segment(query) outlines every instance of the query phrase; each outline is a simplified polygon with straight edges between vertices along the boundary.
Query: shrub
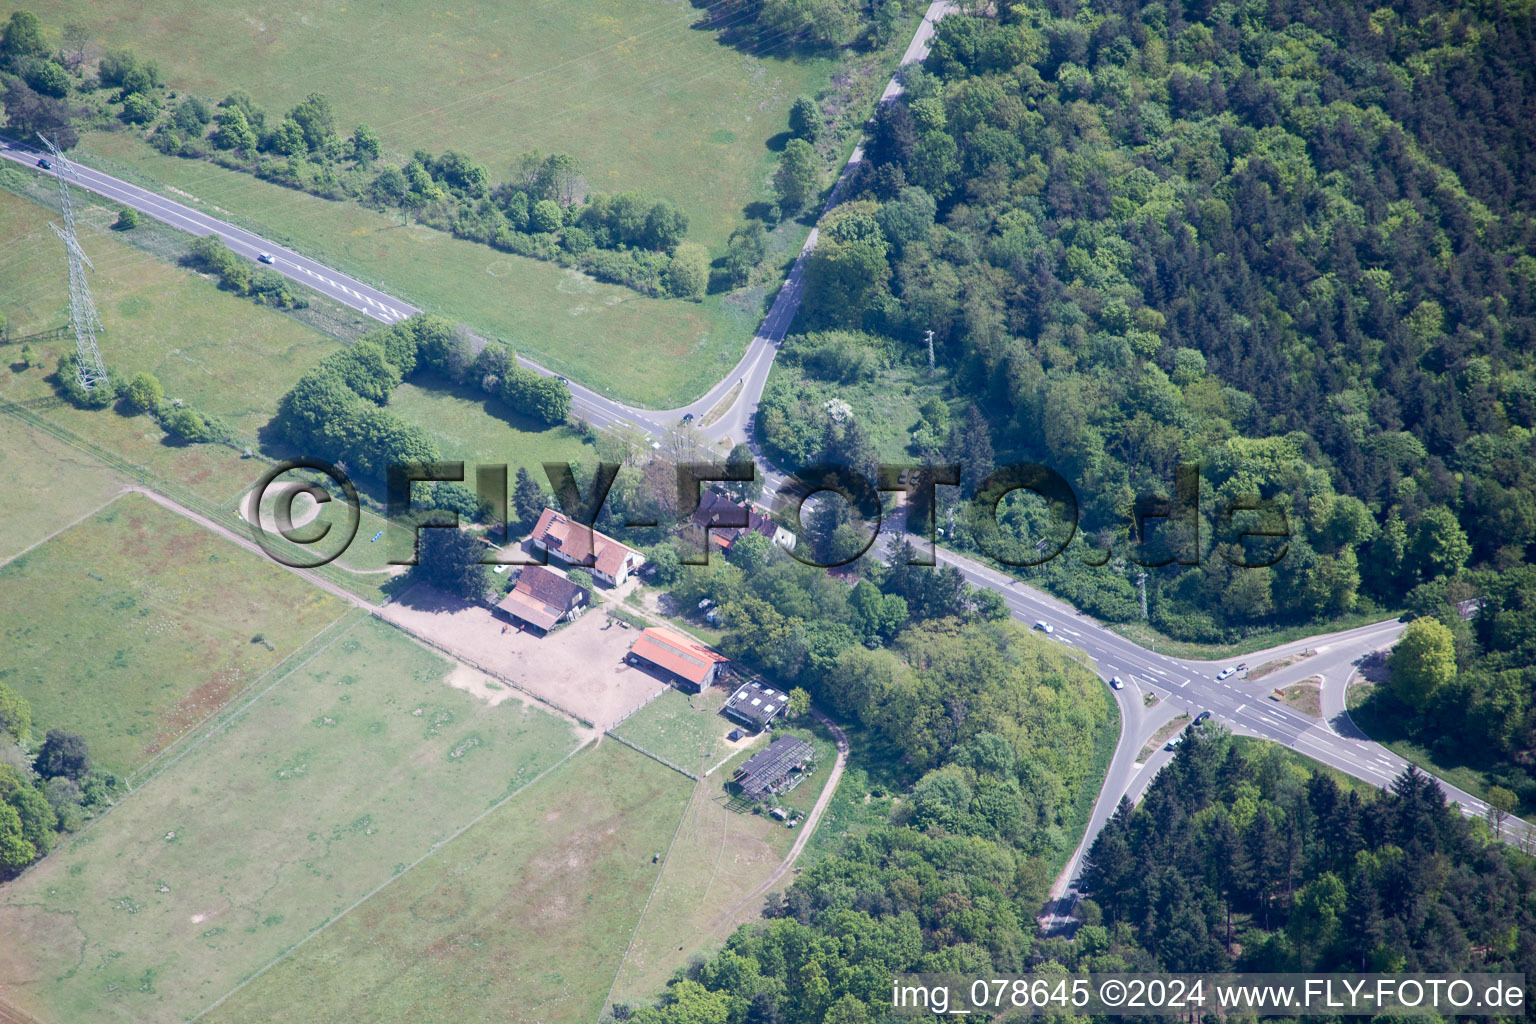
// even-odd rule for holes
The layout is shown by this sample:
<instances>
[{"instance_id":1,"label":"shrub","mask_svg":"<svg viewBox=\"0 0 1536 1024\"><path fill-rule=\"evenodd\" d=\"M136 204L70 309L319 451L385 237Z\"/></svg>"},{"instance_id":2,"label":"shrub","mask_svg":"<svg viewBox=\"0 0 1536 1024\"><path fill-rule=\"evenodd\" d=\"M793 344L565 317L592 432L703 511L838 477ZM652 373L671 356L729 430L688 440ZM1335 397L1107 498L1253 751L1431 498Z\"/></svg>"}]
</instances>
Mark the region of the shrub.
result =
<instances>
[{"instance_id":1,"label":"shrub","mask_svg":"<svg viewBox=\"0 0 1536 1024\"><path fill-rule=\"evenodd\" d=\"M110 377L89 389L82 386L78 379L78 362L76 354L71 352L61 357L57 372L57 383L67 399L78 407L85 408L105 408L117 398L117 391L115 383Z\"/></svg>"},{"instance_id":2,"label":"shrub","mask_svg":"<svg viewBox=\"0 0 1536 1024\"><path fill-rule=\"evenodd\" d=\"M124 397L129 408L138 413L155 412L163 398L162 386L155 376L146 372L142 372L135 375L127 386Z\"/></svg>"},{"instance_id":3,"label":"shrub","mask_svg":"<svg viewBox=\"0 0 1536 1024\"><path fill-rule=\"evenodd\" d=\"M124 231L131 230L137 227L140 221L138 212L132 208L124 207L120 211L112 226L113 230Z\"/></svg>"},{"instance_id":4,"label":"shrub","mask_svg":"<svg viewBox=\"0 0 1536 1024\"><path fill-rule=\"evenodd\" d=\"M168 432L189 442L196 443L213 440L213 428L205 416L189 406L181 406L170 411L163 421L163 425Z\"/></svg>"}]
</instances>

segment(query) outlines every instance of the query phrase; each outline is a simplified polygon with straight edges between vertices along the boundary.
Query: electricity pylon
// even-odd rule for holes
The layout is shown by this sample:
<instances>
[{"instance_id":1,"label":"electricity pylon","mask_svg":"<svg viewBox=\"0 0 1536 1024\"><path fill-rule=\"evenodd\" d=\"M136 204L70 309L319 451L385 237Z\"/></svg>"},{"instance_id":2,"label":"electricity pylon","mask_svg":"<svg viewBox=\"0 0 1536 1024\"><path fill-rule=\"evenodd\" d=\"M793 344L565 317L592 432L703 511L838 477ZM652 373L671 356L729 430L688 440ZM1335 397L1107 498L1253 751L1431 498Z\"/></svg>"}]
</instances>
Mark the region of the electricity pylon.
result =
<instances>
[{"instance_id":1,"label":"electricity pylon","mask_svg":"<svg viewBox=\"0 0 1536 1024\"><path fill-rule=\"evenodd\" d=\"M104 332L88 284L84 268L95 268L78 243L67 178L72 171L68 162L51 140L39 134L52 155L56 175L59 183L64 226L61 230L57 224L49 224L65 245L69 274L70 323L76 338L77 354L77 382L87 391L109 380L96 340L96 334Z\"/></svg>"}]
</instances>

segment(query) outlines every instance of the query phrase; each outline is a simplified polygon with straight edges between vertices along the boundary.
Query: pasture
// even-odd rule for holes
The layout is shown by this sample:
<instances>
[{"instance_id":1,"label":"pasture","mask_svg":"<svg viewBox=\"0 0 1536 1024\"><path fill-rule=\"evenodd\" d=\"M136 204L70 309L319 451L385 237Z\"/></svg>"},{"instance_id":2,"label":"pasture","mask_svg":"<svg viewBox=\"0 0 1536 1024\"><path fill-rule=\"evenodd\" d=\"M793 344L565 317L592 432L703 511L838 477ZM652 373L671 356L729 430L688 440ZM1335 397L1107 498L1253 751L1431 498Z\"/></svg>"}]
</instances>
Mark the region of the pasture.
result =
<instances>
[{"instance_id":1,"label":"pasture","mask_svg":"<svg viewBox=\"0 0 1536 1024\"><path fill-rule=\"evenodd\" d=\"M7 560L103 505L126 481L119 473L73 449L47 432L17 419L6 417L0 430L0 479L6 480L5 511L0 517L0 561Z\"/></svg>"},{"instance_id":2,"label":"pasture","mask_svg":"<svg viewBox=\"0 0 1536 1024\"><path fill-rule=\"evenodd\" d=\"M0 997L46 1020L182 1021L206 1009L248 977L371 896L363 908L412 892L415 878L426 877L424 893L408 896L401 919L424 915L438 924L414 923L412 935L443 926L440 911L460 863L449 858L483 828L443 845L483 816L494 841L476 848L470 863L485 857L476 910L491 912L506 900L503 853L521 854L550 841L518 792L579 748L582 738L568 721L512 698L493 705L472 694L481 680L386 625L355 613L348 624L307 649L283 675L169 755L153 779L0 894ZM628 857L635 886L647 888L651 835L605 836L600 819L582 816L574 794L556 786L553 807L569 807L567 824L601 845L641 844L648 852ZM586 909L575 891L624 905L630 920L628 877L603 873L564 893L566 920ZM308 984L283 990L287 1010L265 1019L320 1020L313 1007L328 994ZM655 787L622 787L643 816L658 814ZM536 908L552 897L539 863L527 895ZM294 960L327 947L329 933L322 932ZM554 842L544 855L564 863L570 850ZM513 914L505 926L520 929L526 920Z\"/></svg>"},{"instance_id":3,"label":"pasture","mask_svg":"<svg viewBox=\"0 0 1536 1024\"><path fill-rule=\"evenodd\" d=\"M390 402L390 409L408 422L420 427L438 444L444 460L465 462L465 487L475 488L474 467L478 465L508 465L509 496L519 467L527 468L546 489L549 485L541 463L574 461L593 462L598 452L569 426L548 428L511 411L504 403L474 388L458 386L438 376L421 373L399 387Z\"/></svg>"},{"instance_id":4,"label":"pasture","mask_svg":"<svg viewBox=\"0 0 1536 1024\"><path fill-rule=\"evenodd\" d=\"M238 2L210 7L195 0L152 0L132 5L103 5L85 0L38 0L32 8L52 31L74 19L89 25L99 46L128 48L157 61L171 88L216 100L243 89L274 119L313 91L329 97L344 132L361 121L377 129L386 154L405 155L416 149L465 151L500 179L519 154L536 149L567 152L581 160L591 187L606 190L641 189L677 202L691 215L693 239L720 248L746 205L764 198L774 156L766 143L787 128L787 112L797 95L823 89L840 66L833 58L759 58L719 44L712 30L693 28L705 12L679 0L539 0L510 7L476 0L445 5L407 2L291 7Z\"/></svg>"},{"instance_id":5,"label":"pasture","mask_svg":"<svg viewBox=\"0 0 1536 1024\"><path fill-rule=\"evenodd\" d=\"M697 695L689 695L669 685L659 696L635 712L612 730L615 734L697 775L709 770L742 745L728 742L725 737L737 724L717 714L728 692L717 687Z\"/></svg>"},{"instance_id":6,"label":"pasture","mask_svg":"<svg viewBox=\"0 0 1536 1024\"><path fill-rule=\"evenodd\" d=\"M339 343L279 313L218 289L213 283L132 246L106 227L115 213L102 206L77 201L80 244L97 268L88 278L106 331L98 341L108 368L122 380L142 370L156 374L169 398L180 398L197 409L226 420L240 436L254 438L276 409L279 397L310 367ZM33 407L38 414L102 447L153 476L178 482L205 500L222 502L253 482L259 472L226 447L175 443L149 417L124 415L114 410L81 410L60 402L49 379L61 354L74 349L72 335L32 340L39 364L25 370L19 363L21 343L29 336L68 324L67 274L62 246L48 226L57 212L0 189L0 236L8 240L0 263L0 289L13 340L0 360L0 396Z\"/></svg>"},{"instance_id":7,"label":"pasture","mask_svg":"<svg viewBox=\"0 0 1536 1024\"><path fill-rule=\"evenodd\" d=\"M637 921L662 868L652 857L668 850L689 796L688 779L617 743L605 742L580 752L241 989L204 1019L211 1022L334 1021L401 1021L525 1020L557 1024L588 1024L598 1018Z\"/></svg>"},{"instance_id":8,"label":"pasture","mask_svg":"<svg viewBox=\"0 0 1536 1024\"><path fill-rule=\"evenodd\" d=\"M142 494L129 493L0 569L0 676L31 703L38 732L55 725L86 737L95 760L118 773L131 772L280 663L344 612L343 603L272 563L159 506Z\"/></svg>"},{"instance_id":9,"label":"pasture","mask_svg":"<svg viewBox=\"0 0 1536 1024\"><path fill-rule=\"evenodd\" d=\"M755 815L726 789L739 765L787 730L780 729L739 749L728 762L696 786L666 866L615 983L613 1002L639 1005L654 1000L674 971L696 955L716 951L740 923L759 917L763 907L754 899L737 914L729 913L779 866L800 834L766 814ZM806 812L816 801L825 785L835 757L835 744L819 724L812 729L787 729L817 748L818 765L815 773L784 799L785 806ZM809 845L796 865L802 865L813 856ZM776 886L782 890L794 879L790 874ZM706 712L694 711L695 717L706 717ZM658 698L645 711L662 702Z\"/></svg>"}]
</instances>

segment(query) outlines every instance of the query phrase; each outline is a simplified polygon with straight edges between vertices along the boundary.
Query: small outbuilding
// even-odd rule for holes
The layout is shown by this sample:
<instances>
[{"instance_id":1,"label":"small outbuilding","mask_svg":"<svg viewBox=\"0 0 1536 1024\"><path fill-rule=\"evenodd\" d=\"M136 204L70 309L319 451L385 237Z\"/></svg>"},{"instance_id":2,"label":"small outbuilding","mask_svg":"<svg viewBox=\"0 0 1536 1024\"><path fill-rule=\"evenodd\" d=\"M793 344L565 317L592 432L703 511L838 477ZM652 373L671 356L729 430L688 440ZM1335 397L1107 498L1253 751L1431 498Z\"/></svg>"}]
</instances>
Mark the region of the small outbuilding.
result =
<instances>
[{"instance_id":1,"label":"small outbuilding","mask_svg":"<svg viewBox=\"0 0 1536 1024\"><path fill-rule=\"evenodd\" d=\"M810 767L814 759L814 748L803 740L792 737L780 737L772 742L766 749L747 760L736 772L733 781L748 799L759 800L787 789Z\"/></svg>"},{"instance_id":2,"label":"small outbuilding","mask_svg":"<svg viewBox=\"0 0 1536 1024\"><path fill-rule=\"evenodd\" d=\"M788 695L754 680L741 684L725 702L720 713L745 726L755 733L770 727L774 719L783 714L788 702Z\"/></svg>"},{"instance_id":3,"label":"small outbuilding","mask_svg":"<svg viewBox=\"0 0 1536 1024\"><path fill-rule=\"evenodd\" d=\"M495 608L499 616L529 625L541 633L547 632L560 622L574 620L589 606L590 594L565 577L542 566L532 565L524 568L514 588Z\"/></svg>"},{"instance_id":4,"label":"small outbuilding","mask_svg":"<svg viewBox=\"0 0 1536 1024\"><path fill-rule=\"evenodd\" d=\"M645 629L627 654L626 659L630 664L646 668L691 692L702 692L713 684L728 659L693 639L665 629L650 627Z\"/></svg>"}]
</instances>

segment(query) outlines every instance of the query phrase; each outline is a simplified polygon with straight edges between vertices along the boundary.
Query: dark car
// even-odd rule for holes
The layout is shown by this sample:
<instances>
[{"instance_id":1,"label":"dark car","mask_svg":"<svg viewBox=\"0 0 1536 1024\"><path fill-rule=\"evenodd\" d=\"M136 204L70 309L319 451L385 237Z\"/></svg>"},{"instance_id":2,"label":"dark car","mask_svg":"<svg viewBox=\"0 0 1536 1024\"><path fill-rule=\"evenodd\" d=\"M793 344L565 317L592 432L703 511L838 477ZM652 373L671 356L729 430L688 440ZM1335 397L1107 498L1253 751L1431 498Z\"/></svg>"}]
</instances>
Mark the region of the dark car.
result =
<instances>
[{"instance_id":1,"label":"dark car","mask_svg":"<svg viewBox=\"0 0 1536 1024\"><path fill-rule=\"evenodd\" d=\"M46 158L40 158L37 162L37 166L43 169L52 169L52 162Z\"/></svg>"},{"instance_id":2,"label":"dark car","mask_svg":"<svg viewBox=\"0 0 1536 1024\"><path fill-rule=\"evenodd\" d=\"M1195 719L1193 724L1196 726L1200 726L1211 717L1211 712L1207 710L1200 713Z\"/></svg>"},{"instance_id":3,"label":"dark car","mask_svg":"<svg viewBox=\"0 0 1536 1024\"><path fill-rule=\"evenodd\" d=\"M690 423L694 421L694 414L690 413L685 413L682 418L683 423Z\"/></svg>"}]
</instances>

